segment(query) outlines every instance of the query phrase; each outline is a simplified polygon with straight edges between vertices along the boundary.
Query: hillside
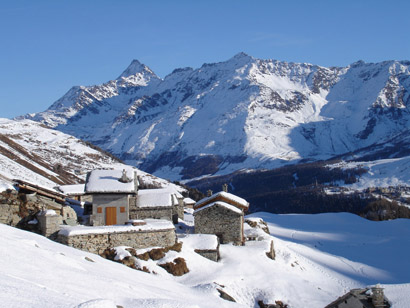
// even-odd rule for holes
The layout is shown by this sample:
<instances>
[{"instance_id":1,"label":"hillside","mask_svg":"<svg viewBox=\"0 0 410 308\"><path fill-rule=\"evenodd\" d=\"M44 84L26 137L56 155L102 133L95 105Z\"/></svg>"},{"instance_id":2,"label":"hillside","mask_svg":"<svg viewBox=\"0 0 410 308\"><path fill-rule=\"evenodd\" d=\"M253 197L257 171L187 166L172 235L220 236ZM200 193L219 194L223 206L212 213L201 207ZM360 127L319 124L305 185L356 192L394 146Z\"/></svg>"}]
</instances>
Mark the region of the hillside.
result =
<instances>
[{"instance_id":1,"label":"hillside","mask_svg":"<svg viewBox=\"0 0 410 308\"><path fill-rule=\"evenodd\" d=\"M371 148L378 148L378 159L389 158L395 148L395 158L408 154L408 142L404 149L401 141L409 139L409 127L410 77L408 61L387 61L379 63L366 63L359 61L346 67L324 67L303 63L290 63L273 60L261 60L241 53L224 62L207 64L197 69L187 68L175 70L163 79L158 78L149 68L135 60L118 78L101 85L74 87L65 95L43 112L24 116L96 144L128 163L159 176L175 180L196 178L200 176L228 174L241 169L271 169L287 164L328 159L335 156Z\"/></svg>"},{"instance_id":2,"label":"hillside","mask_svg":"<svg viewBox=\"0 0 410 308\"><path fill-rule=\"evenodd\" d=\"M205 259L192 251L186 244L179 256L185 257L190 273L174 278L158 267L156 275L141 272L91 254L56 243L38 235L2 225L0 243L0 302L8 307L89 307L110 308L120 305L125 308L132 307L179 307L183 308L206 307L258 307L256 302L261 299L267 304L279 300L293 308L312 307L321 308L351 289L381 283L394 308L408 308L410 289L408 282L410 274L408 266L410 230L409 220L399 220L383 222L371 222L350 214L288 215L277 215L259 213L254 215L262 218L267 222L274 240L276 260L267 259L265 253L272 237L265 234L260 241L249 242L244 246L221 245L221 260L217 263ZM221 288L235 299L236 303L223 300L218 296L217 288ZM163 260L176 257L168 254ZM181 241L186 234L180 234Z\"/></svg>"},{"instance_id":3,"label":"hillside","mask_svg":"<svg viewBox=\"0 0 410 308\"><path fill-rule=\"evenodd\" d=\"M11 187L13 178L23 180L48 188L54 188L59 185L64 184L83 183L88 171L99 168L120 168L125 165L112 155L88 143L66 134L46 127L40 123L28 120L16 120L0 119L0 191ZM158 187L169 185L168 181L153 176L142 171L138 171L138 174L146 185L154 185Z\"/></svg>"}]
</instances>

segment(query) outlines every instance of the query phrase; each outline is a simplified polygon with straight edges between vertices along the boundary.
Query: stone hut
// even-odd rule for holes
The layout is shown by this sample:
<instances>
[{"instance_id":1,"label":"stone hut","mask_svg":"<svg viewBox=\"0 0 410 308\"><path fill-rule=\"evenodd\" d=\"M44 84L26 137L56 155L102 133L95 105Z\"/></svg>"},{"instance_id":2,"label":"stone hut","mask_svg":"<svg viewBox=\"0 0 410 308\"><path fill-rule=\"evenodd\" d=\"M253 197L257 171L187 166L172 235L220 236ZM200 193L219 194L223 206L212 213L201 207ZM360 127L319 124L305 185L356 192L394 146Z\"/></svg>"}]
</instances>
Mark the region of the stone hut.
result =
<instances>
[{"instance_id":1,"label":"stone hut","mask_svg":"<svg viewBox=\"0 0 410 308\"><path fill-rule=\"evenodd\" d=\"M353 289L347 293L325 307L326 308L388 308L391 306L386 298L385 298L383 290L379 284L375 286L370 289Z\"/></svg>"},{"instance_id":2,"label":"stone hut","mask_svg":"<svg viewBox=\"0 0 410 308\"><path fill-rule=\"evenodd\" d=\"M220 243L224 244L225 243L232 242L237 245L244 245L245 241L244 232L244 212L249 208L249 203L243 199L226 191L222 191L214 194L197 202L194 207L195 229L195 233L206 234L214 234L218 236Z\"/></svg>"},{"instance_id":3,"label":"stone hut","mask_svg":"<svg viewBox=\"0 0 410 308\"><path fill-rule=\"evenodd\" d=\"M111 170L92 170L87 176L85 191L86 194L92 195L92 212L90 216L90 224L94 226L125 224L129 219L130 204L135 203L135 200L138 188L138 180L135 171L131 168L121 170L117 169Z\"/></svg>"}]
</instances>

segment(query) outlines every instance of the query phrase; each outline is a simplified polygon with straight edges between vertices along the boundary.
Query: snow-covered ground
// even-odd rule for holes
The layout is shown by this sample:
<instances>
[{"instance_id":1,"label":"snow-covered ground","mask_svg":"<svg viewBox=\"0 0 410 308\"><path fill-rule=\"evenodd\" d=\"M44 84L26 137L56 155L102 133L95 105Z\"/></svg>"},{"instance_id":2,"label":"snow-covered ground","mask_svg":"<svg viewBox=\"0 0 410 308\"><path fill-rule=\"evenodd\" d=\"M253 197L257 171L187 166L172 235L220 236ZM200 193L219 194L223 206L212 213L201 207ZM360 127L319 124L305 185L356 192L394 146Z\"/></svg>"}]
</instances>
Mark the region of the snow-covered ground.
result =
<instances>
[{"instance_id":1,"label":"snow-covered ground","mask_svg":"<svg viewBox=\"0 0 410 308\"><path fill-rule=\"evenodd\" d=\"M180 253L169 251L161 262L168 262L177 257L184 257L190 272L180 277L173 277L157 266L157 274L147 274L101 258L95 255L70 248L50 241L38 235L1 225L0 253L0 301L4 307L112 307L118 306L129 307L257 307L256 300L262 300L267 304L279 299L291 307L323 307L352 288L361 287L381 283L394 308L408 308L410 299L410 268L407 263L410 258L410 220L399 219L394 221L372 222L347 213L308 215L277 215L265 213L257 213L250 216L261 217L267 222L272 236L260 232L260 241L247 242L245 246L220 245L221 260L217 263L204 258L193 251L194 241L185 241ZM236 299L237 303L225 301L218 297L217 287ZM276 255L276 260L269 259L266 254L273 238ZM191 215L187 214L186 225L192 225ZM189 235L180 234L182 242Z\"/></svg>"}]
</instances>

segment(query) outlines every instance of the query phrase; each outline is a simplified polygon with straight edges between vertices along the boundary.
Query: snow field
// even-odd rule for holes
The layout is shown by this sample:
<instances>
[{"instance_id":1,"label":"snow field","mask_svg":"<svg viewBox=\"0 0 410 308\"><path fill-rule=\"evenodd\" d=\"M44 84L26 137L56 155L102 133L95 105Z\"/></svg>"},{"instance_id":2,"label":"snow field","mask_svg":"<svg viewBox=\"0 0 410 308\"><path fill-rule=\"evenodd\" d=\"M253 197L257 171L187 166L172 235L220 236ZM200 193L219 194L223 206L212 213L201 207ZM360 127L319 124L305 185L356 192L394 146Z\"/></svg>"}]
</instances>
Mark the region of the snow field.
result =
<instances>
[{"instance_id":1,"label":"snow field","mask_svg":"<svg viewBox=\"0 0 410 308\"><path fill-rule=\"evenodd\" d=\"M277 215L265 213L257 213L250 216L263 218L268 224L271 235L247 226L244 233L256 235L258 240L246 242L246 246L220 245L221 260L215 263L193 252L197 245L203 244L199 237L188 234L192 223L192 215L186 212L186 219L177 226L182 233L178 235L183 244L181 253L170 251L159 261L140 261L140 265L155 271L156 275L133 270L121 264L103 259L98 256L52 242L38 235L1 225L0 253L0 302L8 307L32 307L40 304L44 307L112 307L117 304L126 307L257 307L256 301L261 300L268 304L280 300L292 307L323 307L352 288L364 287L381 283L394 308L408 308L410 289L410 269L407 264L410 257L410 221L402 219L383 222L371 222L351 214L341 213L310 215ZM174 261L178 256L185 259L190 272L180 277L171 276L156 264ZM217 289L221 289L236 299L236 304L219 298ZM266 255L273 238L276 255L276 260L271 260ZM123 247L118 247L122 257L128 256Z\"/></svg>"}]
</instances>

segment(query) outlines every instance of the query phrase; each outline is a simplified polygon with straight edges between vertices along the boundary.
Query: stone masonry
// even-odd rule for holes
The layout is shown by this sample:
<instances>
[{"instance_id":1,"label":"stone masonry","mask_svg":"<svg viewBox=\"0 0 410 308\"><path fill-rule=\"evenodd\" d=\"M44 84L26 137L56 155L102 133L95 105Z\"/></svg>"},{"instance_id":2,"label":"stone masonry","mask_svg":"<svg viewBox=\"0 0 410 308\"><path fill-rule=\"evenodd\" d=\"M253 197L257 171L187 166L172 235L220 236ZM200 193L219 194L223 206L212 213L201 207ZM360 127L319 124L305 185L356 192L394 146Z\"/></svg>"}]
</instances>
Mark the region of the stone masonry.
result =
<instances>
[{"instance_id":1,"label":"stone masonry","mask_svg":"<svg viewBox=\"0 0 410 308\"><path fill-rule=\"evenodd\" d=\"M220 259L219 250L205 250L195 249L194 251L200 255L212 261L216 262Z\"/></svg>"},{"instance_id":2,"label":"stone masonry","mask_svg":"<svg viewBox=\"0 0 410 308\"><path fill-rule=\"evenodd\" d=\"M243 215L228 209L222 206L216 205L194 212L195 222L195 233L210 234L214 234L219 237L220 243L224 244L230 242L239 245L244 245L243 228Z\"/></svg>"},{"instance_id":3,"label":"stone masonry","mask_svg":"<svg viewBox=\"0 0 410 308\"><path fill-rule=\"evenodd\" d=\"M19 223L22 218L20 216L20 205L22 202L18 197L18 192L14 190L11 190L0 193L0 223L8 225L15 226Z\"/></svg>"},{"instance_id":4,"label":"stone masonry","mask_svg":"<svg viewBox=\"0 0 410 308\"><path fill-rule=\"evenodd\" d=\"M135 206L134 207L130 207L130 211L129 218L132 219L145 219L149 218L158 219L163 219L167 220L172 221L173 209L173 207L159 207L139 208Z\"/></svg>"},{"instance_id":5,"label":"stone masonry","mask_svg":"<svg viewBox=\"0 0 410 308\"><path fill-rule=\"evenodd\" d=\"M54 210L52 214L47 211L42 211L37 214L37 219L39 223L40 231L42 235L48 238L55 240L60 229L61 216L56 214L55 214Z\"/></svg>"},{"instance_id":6,"label":"stone masonry","mask_svg":"<svg viewBox=\"0 0 410 308\"><path fill-rule=\"evenodd\" d=\"M96 254L101 254L106 248L120 246L128 246L137 249L152 247L166 247L174 245L176 242L176 238L175 229L168 229L164 230L142 231L117 232L113 233L109 232L100 234L86 234L66 236L60 233L58 236L58 241L69 246Z\"/></svg>"},{"instance_id":7,"label":"stone masonry","mask_svg":"<svg viewBox=\"0 0 410 308\"><path fill-rule=\"evenodd\" d=\"M60 218L60 224L63 223L63 218L61 217L63 206L60 204L53 201L52 199L35 194L30 194L20 193L15 190L10 190L0 193L0 222L8 225L21 227L27 224L28 221L34 219L36 214L43 209L53 209ZM71 214L70 218L76 220L75 212L70 212ZM68 214L69 210L67 207L66 211Z\"/></svg>"}]
</instances>

